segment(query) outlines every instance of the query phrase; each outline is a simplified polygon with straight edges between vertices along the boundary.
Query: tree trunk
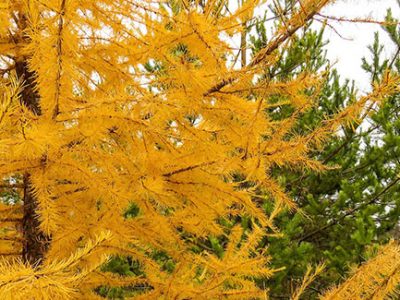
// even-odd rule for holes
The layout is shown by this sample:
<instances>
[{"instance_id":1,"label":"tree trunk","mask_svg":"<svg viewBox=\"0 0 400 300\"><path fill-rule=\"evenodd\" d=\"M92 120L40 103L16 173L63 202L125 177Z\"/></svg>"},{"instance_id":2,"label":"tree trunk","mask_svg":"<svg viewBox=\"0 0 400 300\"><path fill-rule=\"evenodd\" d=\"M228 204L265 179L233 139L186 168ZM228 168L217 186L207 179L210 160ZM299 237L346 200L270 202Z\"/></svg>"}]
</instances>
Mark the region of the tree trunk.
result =
<instances>
[{"instance_id":1,"label":"tree trunk","mask_svg":"<svg viewBox=\"0 0 400 300\"><path fill-rule=\"evenodd\" d=\"M50 238L43 233L39 228L40 223L37 217L36 213L38 205L33 193L30 181L30 173L24 173L23 217L22 221L23 241L23 248L22 255L23 261L36 266L40 264L49 244ZM36 115L40 115L39 96L35 88L34 73L29 71L26 58L16 58L16 62L15 67L18 78L23 82L23 88L20 95L20 101Z\"/></svg>"},{"instance_id":2,"label":"tree trunk","mask_svg":"<svg viewBox=\"0 0 400 300\"><path fill-rule=\"evenodd\" d=\"M36 266L40 264L44 255L47 250L49 243L49 237L47 236L41 231L39 226L40 224L36 214L37 207L37 203L31 189L30 181L29 180L30 176L27 172L24 176L24 195L23 218L22 222L23 236L23 246L22 255L23 261L32 265Z\"/></svg>"}]
</instances>

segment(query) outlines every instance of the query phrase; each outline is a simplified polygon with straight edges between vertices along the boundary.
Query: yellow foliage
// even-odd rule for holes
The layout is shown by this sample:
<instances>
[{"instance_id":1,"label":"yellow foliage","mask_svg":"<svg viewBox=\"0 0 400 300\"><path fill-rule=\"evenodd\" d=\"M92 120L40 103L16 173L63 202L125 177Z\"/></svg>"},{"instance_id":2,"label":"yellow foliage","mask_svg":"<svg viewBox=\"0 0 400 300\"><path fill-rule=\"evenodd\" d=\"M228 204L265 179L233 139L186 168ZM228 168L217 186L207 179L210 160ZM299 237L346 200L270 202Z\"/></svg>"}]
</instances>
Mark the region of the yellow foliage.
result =
<instances>
[{"instance_id":1,"label":"yellow foliage","mask_svg":"<svg viewBox=\"0 0 400 300\"><path fill-rule=\"evenodd\" d=\"M373 300L392 299L396 299L400 293L398 289L400 282L400 248L397 242L392 242L382 247L377 255L362 265L354 271L352 276L339 286L327 292L321 299L326 300L352 299L357 300L369 299Z\"/></svg>"},{"instance_id":2,"label":"yellow foliage","mask_svg":"<svg viewBox=\"0 0 400 300\"><path fill-rule=\"evenodd\" d=\"M40 269L36 269L19 261L8 262L6 261L0 262L0 294L4 300L21 299L69 299L79 297L79 286L87 276L101 264L106 258L100 255L98 249L103 244L111 238L110 232L103 232L92 241L91 240L82 248L71 254L68 258L61 260L46 261ZM82 260L86 260L84 268L80 267Z\"/></svg>"},{"instance_id":3,"label":"yellow foliage","mask_svg":"<svg viewBox=\"0 0 400 300\"><path fill-rule=\"evenodd\" d=\"M293 128L299 115L312 106L324 74L302 74L288 82L267 81L253 82L265 66L274 63L274 52L326 4L329 0L305 0L284 27L280 28L250 64L239 70L229 64L226 58L234 53L224 35L240 34L243 29L242 21L250 18L261 1L251 0L229 13L222 9L223 1L206 1L202 10L198 4L187 1L176 2L180 9L174 11L162 2L143 0L107 0L89 1L67 0L0 1L0 40L4 37L3 27L11 26L16 38L12 47L0 45L0 56L13 57L19 68L16 75L4 76L0 83L0 173L1 177L30 178L24 187L25 195L34 195L39 228L50 241L42 260L32 263L9 259L0 264L0 299L96 299L95 287L109 284L145 284L152 288L137 299L244 299L267 296L257 285L254 278L271 276L277 271L268 266L270 258L257 246L268 230L277 231L273 220L282 209L295 209L295 205L269 173L272 166L280 166L321 171L325 167L308 157L309 151L321 145L341 124L359 119L366 105L379 101L397 89L400 79L390 76L370 94L307 135L293 135ZM109 255L130 255L140 262L146 275L123 279L99 269ZM228 242L221 258L207 251L191 251L193 244L210 236L223 236ZM25 233L5 222L0 225L20 240L10 247L10 240L0 240L0 255L20 255ZM282 104L294 106L294 113L284 120L274 121L264 112L274 104L269 99L276 94L282 95ZM253 224L251 232L242 232L237 226L229 231L222 221L239 215L247 215ZM150 256L153 250L163 251L174 261L175 269L168 273ZM275 201L274 211L266 216L261 201ZM134 203L138 210L138 215L126 216L127 208ZM299 289L299 293L314 276L310 275ZM11 20L14 15L18 23L11 25L2 20ZM316 91L314 95L305 95L309 87ZM249 187L242 188L241 183L249 183ZM0 214L7 210L1 205ZM240 183L234 176L244 178Z\"/></svg>"}]
</instances>

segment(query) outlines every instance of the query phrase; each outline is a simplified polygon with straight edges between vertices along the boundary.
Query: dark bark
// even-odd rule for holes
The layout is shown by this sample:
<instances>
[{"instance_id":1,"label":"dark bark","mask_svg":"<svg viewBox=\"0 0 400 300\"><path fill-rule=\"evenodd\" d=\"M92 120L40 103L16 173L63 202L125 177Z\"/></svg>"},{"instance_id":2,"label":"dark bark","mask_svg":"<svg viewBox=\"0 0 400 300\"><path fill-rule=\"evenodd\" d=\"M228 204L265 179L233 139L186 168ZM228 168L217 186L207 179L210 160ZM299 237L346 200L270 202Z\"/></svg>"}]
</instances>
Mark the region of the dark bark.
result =
<instances>
[{"instance_id":1,"label":"dark bark","mask_svg":"<svg viewBox=\"0 0 400 300\"><path fill-rule=\"evenodd\" d=\"M24 178L24 195L23 218L22 222L23 236L23 246L22 257L24 261L31 264L36 266L40 264L47 249L49 244L49 237L42 232L39 227L40 223L37 217L36 211L38 206L35 198L32 192L30 181L30 175L25 173Z\"/></svg>"},{"instance_id":2,"label":"dark bark","mask_svg":"<svg viewBox=\"0 0 400 300\"><path fill-rule=\"evenodd\" d=\"M35 88L35 77L34 73L29 71L26 59L25 58L20 60L19 61L17 57L17 61L15 67L16 73L18 77L23 83L23 88L20 95L20 101L36 115L40 115L41 113L39 103L39 96Z\"/></svg>"},{"instance_id":3,"label":"dark bark","mask_svg":"<svg viewBox=\"0 0 400 300\"><path fill-rule=\"evenodd\" d=\"M24 173L23 217L22 221L23 245L22 257L25 262L36 266L40 264L47 249L50 241L50 238L43 233L39 228L40 223L37 216L38 205L32 190L29 173ZM31 111L36 115L40 115L41 113L39 102L40 100L39 95L36 89L35 78L35 74L29 70L27 60L25 57L16 57L15 68L18 78L23 82L23 87L20 94L20 101ZM20 22L22 32L27 24L24 16L20 16ZM21 38L26 40L26 37Z\"/></svg>"}]
</instances>

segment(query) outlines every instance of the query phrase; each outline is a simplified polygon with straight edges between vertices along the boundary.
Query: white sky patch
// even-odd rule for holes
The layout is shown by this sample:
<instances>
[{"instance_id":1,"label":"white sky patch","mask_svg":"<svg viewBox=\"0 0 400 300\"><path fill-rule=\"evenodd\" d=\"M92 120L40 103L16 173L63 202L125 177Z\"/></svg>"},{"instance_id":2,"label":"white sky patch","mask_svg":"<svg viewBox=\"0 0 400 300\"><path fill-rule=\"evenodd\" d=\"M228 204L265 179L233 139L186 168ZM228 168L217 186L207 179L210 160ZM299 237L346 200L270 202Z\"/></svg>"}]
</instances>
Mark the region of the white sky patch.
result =
<instances>
[{"instance_id":1,"label":"white sky patch","mask_svg":"<svg viewBox=\"0 0 400 300\"><path fill-rule=\"evenodd\" d=\"M328 22L335 28L326 27L325 36L325 40L329 40L329 44L326 46L327 52L327 57L338 71L341 77L341 81L347 79L354 80L355 86L358 90L360 94L365 94L371 91L370 76L361 66L363 57L367 58L367 62L371 61L371 54L368 48L374 41L374 36L375 32L379 33L380 44L384 46L382 61L386 58L392 59L397 51L396 47L390 39L385 31L377 24L342 22L337 22L332 20ZM325 8L321 13L328 16L341 17L348 19L360 18L361 19L372 19L378 21L384 21L388 9L392 9L392 16L396 19L400 19L400 8L398 0L337 0L335 3ZM366 119L358 130L367 130L370 125ZM381 138L379 135L371 142L377 144ZM315 22L312 26L321 27L321 23Z\"/></svg>"},{"instance_id":2,"label":"white sky patch","mask_svg":"<svg viewBox=\"0 0 400 300\"><path fill-rule=\"evenodd\" d=\"M89 88L94 91L95 89L96 91L97 87L101 82L101 78L98 72L94 71L92 71L88 85Z\"/></svg>"},{"instance_id":3,"label":"white sky patch","mask_svg":"<svg viewBox=\"0 0 400 300\"><path fill-rule=\"evenodd\" d=\"M325 36L330 42L327 46L327 54L332 63L336 62L335 66L342 78L347 78L351 80L355 80L355 84L359 91L364 93L370 91L370 80L369 76L361 67L361 61L362 57L370 58L370 53L367 46L372 44L374 39L374 32L378 31L381 43L384 45L384 55L389 58L392 58L396 51L395 46L381 27L375 24L341 22L329 21L345 39L341 37L333 30L327 27ZM392 9L393 17L400 19L400 8L396 0L338 0L333 4L325 8L322 13L330 16L350 18L371 18L375 20L383 21L388 8ZM316 22L315 26L320 26Z\"/></svg>"}]
</instances>

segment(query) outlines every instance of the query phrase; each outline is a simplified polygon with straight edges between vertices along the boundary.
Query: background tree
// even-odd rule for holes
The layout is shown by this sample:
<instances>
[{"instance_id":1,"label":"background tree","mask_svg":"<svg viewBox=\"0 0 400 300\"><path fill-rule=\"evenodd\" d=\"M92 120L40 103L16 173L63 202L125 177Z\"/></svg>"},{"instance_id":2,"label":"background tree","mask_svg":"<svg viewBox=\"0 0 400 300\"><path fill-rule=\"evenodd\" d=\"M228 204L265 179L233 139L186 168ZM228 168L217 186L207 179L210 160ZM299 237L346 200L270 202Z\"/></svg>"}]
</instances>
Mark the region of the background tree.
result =
<instances>
[{"instance_id":1,"label":"background tree","mask_svg":"<svg viewBox=\"0 0 400 300\"><path fill-rule=\"evenodd\" d=\"M397 101L398 96L396 93L380 106L369 106L363 114L364 119L341 129L341 134L332 138L321 151L314 152L314 157L333 169L322 173L308 172L297 173L290 169L278 168L273 171L302 210L279 215L277 223L282 230L282 237L268 239L270 252L273 258L272 264L276 267L285 266L285 270L281 271L267 283L273 286L271 298L288 298L293 286L302 279L309 263L327 262L326 269L315 281L304 297L309 299L317 296L333 282L337 282L343 278L351 268L368 258L378 244L385 243L393 236L399 221L399 157L397 141L398 106ZM334 114L355 101L357 92L352 83L340 79L336 71L329 68L329 61L325 58L323 29L318 32L306 27L304 31L291 40L291 45L281 51L279 63L266 70L265 76L287 81L306 69L312 72L327 69L328 73L315 107L301 117L296 128L300 132L306 132L320 123L326 117ZM391 68L398 73L398 53L394 54L393 58L387 59L383 56L383 48L376 33L374 44L370 46L371 58L363 59L363 67L371 76L371 83L380 83L387 68ZM266 43L268 39L264 22L258 22L257 32L252 38L252 44L255 52ZM385 27L395 45L399 45L397 22L388 11ZM274 114L279 119L291 113L289 109L281 109ZM291 1L282 1L280 11L290 11ZM277 8L271 10L277 15Z\"/></svg>"}]
</instances>

